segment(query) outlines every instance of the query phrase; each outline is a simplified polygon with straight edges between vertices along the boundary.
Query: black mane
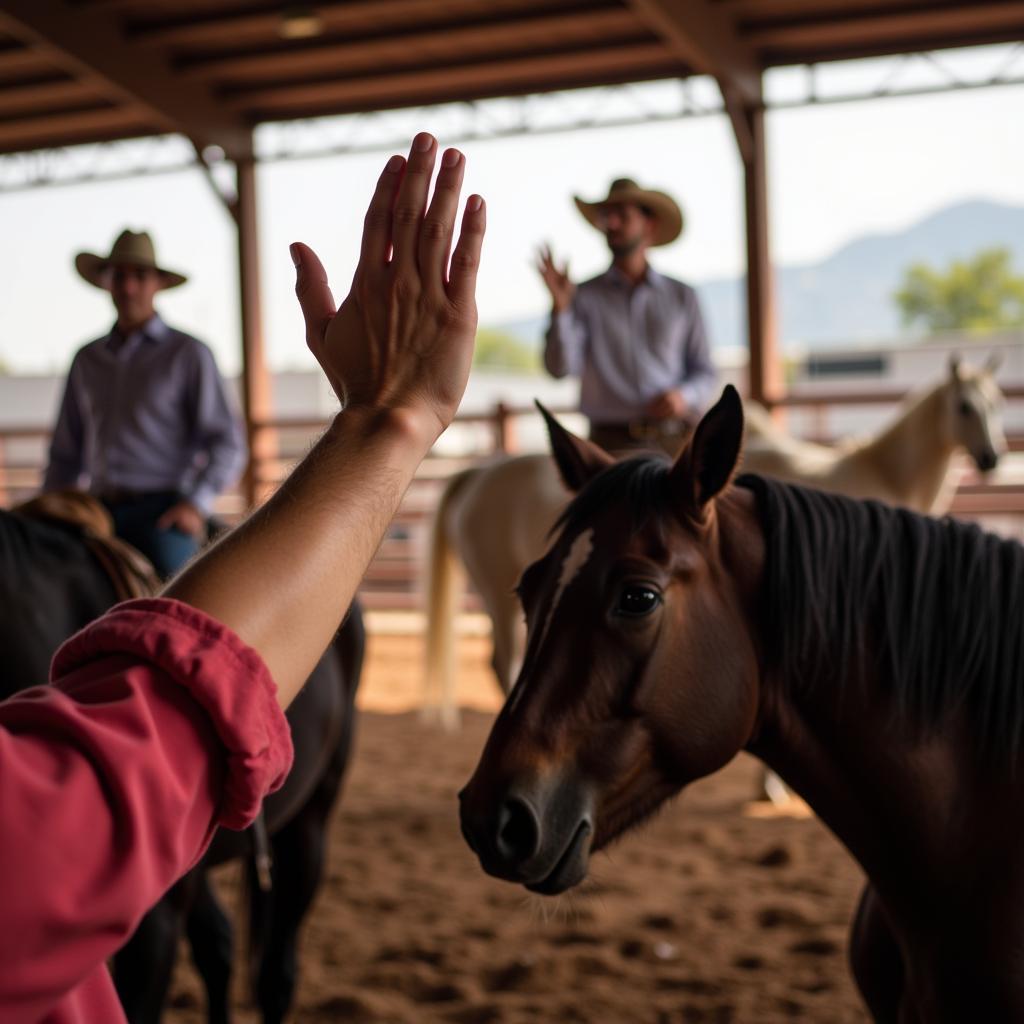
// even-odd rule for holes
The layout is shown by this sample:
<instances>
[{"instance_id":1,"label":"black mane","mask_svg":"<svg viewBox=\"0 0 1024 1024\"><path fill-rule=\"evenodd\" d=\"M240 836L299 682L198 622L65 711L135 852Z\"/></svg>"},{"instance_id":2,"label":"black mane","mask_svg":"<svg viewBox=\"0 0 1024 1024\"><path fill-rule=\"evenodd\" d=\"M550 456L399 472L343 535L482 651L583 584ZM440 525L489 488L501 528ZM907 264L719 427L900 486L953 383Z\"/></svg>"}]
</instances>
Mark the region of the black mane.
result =
<instances>
[{"instance_id":1,"label":"black mane","mask_svg":"<svg viewBox=\"0 0 1024 1024\"><path fill-rule=\"evenodd\" d=\"M764 611L769 663L793 691L829 681L841 691L873 672L894 697L897 717L924 729L937 728L952 709L963 709L972 721L979 749L997 759L1017 757L1024 741L1024 545L985 532L974 524L923 516L874 501L861 501L746 474L736 484L755 493L766 544ZM634 528L669 521L668 463L659 457L625 459L599 474L571 502L557 524L573 532L583 528L608 505L626 502L632 510Z\"/></svg>"},{"instance_id":2,"label":"black mane","mask_svg":"<svg viewBox=\"0 0 1024 1024\"><path fill-rule=\"evenodd\" d=\"M894 696L898 717L926 728L940 726L946 713L962 707L972 720L979 748L997 758L1014 757L1021 751L1024 715L1024 547L957 520L926 517L874 501L860 501L747 474L737 482L756 494L766 543L765 608L770 656L789 686L799 688L831 679L840 688L855 684L865 671L873 671Z\"/></svg>"}]
</instances>

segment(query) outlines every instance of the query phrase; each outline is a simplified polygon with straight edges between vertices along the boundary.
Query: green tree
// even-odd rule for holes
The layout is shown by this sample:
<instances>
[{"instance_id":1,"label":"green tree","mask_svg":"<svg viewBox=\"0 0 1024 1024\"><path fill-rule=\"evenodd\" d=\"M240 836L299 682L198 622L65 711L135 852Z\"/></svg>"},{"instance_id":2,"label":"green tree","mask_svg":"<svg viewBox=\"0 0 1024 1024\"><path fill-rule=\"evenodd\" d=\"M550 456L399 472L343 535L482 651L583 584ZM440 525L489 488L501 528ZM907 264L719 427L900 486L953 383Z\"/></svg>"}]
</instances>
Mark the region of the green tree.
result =
<instances>
[{"instance_id":1,"label":"green tree","mask_svg":"<svg viewBox=\"0 0 1024 1024\"><path fill-rule=\"evenodd\" d=\"M953 261L944 272L922 263L914 264L906 270L901 288L894 295L905 327L921 323L931 332L955 330L986 332L1024 327L1024 277L1013 273L1010 251L1004 247L979 251L973 258L963 261Z\"/></svg>"},{"instance_id":2,"label":"green tree","mask_svg":"<svg viewBox=\"0 0 1024 1024\"><path fill-rule=\"evenodd\" d=\"M492 328L483 328L478 330L473 362L475 367L524 373L535 373L540 371L541 364L539 352L508 333Z\"/></svg>"}]
</instances>

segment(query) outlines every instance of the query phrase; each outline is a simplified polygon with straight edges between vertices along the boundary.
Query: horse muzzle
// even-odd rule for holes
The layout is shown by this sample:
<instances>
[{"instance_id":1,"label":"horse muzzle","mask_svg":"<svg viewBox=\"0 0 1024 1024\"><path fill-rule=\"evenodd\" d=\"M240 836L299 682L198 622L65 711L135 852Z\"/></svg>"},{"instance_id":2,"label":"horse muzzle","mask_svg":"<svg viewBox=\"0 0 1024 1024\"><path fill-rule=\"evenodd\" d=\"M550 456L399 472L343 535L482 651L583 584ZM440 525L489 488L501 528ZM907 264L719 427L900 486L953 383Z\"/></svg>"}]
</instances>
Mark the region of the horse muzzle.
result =
<instances>
[{"instance_id":1,"label":"horse muzzle","mask_svg":"<svg viewBox=\"0 0 1024 1024\"><path fill-rule=\"evenodd\" d=\"M549 895L561 893L581 882L586 876L594 827L593 799L587 787L575 780L549 780L513 784L497 794L485 795L473 781L460 793L460 820L464 838L477 855L484 871L496 877L523 885L532 891Z\"/></svg>"},{"instance_id":2,"label":"horse muzzle","mask_svg":"<svg viewBox=\"0 0 1024 1024\"><path fill-rule=\"evenodd\" d=\"M978 470L983 473L988 473L995 469L999 460L999 456L994 448L985 448L974 456L974 459Z\"/></svg>"}]
</instances>

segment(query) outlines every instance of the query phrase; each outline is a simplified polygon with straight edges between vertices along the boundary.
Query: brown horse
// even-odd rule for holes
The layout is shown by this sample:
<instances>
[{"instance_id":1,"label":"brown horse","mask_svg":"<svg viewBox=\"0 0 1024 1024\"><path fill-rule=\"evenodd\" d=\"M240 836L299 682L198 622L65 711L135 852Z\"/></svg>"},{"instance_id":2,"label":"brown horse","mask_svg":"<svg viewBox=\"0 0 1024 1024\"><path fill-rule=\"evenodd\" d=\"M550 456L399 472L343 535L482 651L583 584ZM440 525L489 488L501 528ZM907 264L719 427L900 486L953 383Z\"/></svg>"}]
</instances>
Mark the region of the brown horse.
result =
<instances>
[{"instance_id":1,"label":"brown horse","mask_svg":"<svg viewBox=\"0 0 1024 1024\"><path fill-rule=\"evenodd\" d=\"M1024 826L1014 811L1024 794L1024 547L967 525L750 476L729 485L742 447L742 406L730 387L674 462L653 458L614 463L606 453L548 421L555 458L575 498L560 519L552 546L522 577L519 590L527 615L528 639L523 669L491 733L477 770L460 797L462 830L486 871L541 893L560 893L585 879L590 856L655 811L685 785L722 767L742 748L759 756L805 798L863 866L869 880L852 926L852 970L875 1020L905 1024L1024 1021Z\"/></svg>"}]
</instances>

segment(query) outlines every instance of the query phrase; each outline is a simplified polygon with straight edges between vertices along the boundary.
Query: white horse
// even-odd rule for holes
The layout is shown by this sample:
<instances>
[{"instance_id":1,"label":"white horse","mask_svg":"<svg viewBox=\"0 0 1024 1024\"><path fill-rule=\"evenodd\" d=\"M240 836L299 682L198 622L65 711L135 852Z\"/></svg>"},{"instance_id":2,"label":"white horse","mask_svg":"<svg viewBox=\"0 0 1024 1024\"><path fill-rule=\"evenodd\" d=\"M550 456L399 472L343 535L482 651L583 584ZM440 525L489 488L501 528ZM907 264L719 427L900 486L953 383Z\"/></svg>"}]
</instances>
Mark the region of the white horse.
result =
<instances>
[{"instance_id":1,"label":"white horse","mask_svg":"<svg viewBox=\"0 0 1024 1024\"><path fill-rule=\"evenodd\" d=\"M500 459L462 471L448 480L433 519L428 562L425 716L439 716L444 727L455 728L459 720L454 698L454 624L468 573L492 622L493 668L504 693L509 691L521 659L524 630L514 589L524 568L543 554L550 531L569 498L551 456L538 454ZM925 513L940 514L949 507L958 477L950 471L954 453L964 448L982 471L992 470L1007 446L1001 425L1002 397L993 379L993 362L983 369L972 369L953 359L945 379L906 402L891 424L873 438L832 448L791 438L776 428L765 411L748 402L748 435L742 468L859 497L872 497Z\"/></svg>"},{"instance_id":2,"label":"white horse","mask_svg":"<svg viewBox=\"0 0 1024 1024\"><path fill-rule=\"evenodd\" d=\"M965 449L981 472L993 470L1007 447L1001 424L1003 398L993 377L999 361L991 358L983 369L968 368L956 356L950 361L947 379L908 400L888 426L875 436L864 440L850 440L833 447L796 439L781 431L762 407L749 401L745 404L745 433L742 469L859 498L874 498L924 514L941 515L948 510L956 490L958 474L950 471L955 452Z\"/></svg>"}]
</instances>

